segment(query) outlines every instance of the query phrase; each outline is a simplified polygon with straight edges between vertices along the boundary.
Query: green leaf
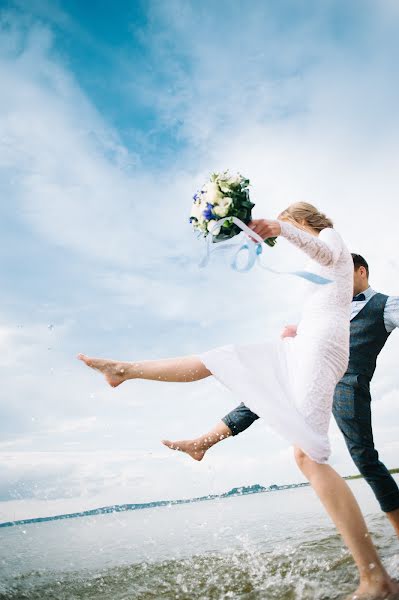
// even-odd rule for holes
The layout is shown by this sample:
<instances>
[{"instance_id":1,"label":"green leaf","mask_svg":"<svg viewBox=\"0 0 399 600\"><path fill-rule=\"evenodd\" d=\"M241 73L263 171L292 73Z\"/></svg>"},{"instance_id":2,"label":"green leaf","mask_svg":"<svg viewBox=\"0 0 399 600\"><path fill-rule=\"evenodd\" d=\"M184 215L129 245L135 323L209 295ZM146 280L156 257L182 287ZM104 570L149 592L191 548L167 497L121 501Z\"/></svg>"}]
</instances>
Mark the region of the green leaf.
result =
<instances>
[{"instance_id":1,"label":"green leaf","mask_svg":"<svg viewBox=\"0 0 399 600\"><path fill-rule=\"evenodd\" d=\"M254 206L255 205L251 202L247 200L243 200L242 202L241 200L241 206L245 207L246 208L252 209Z\"/></svg>"}]
</instances>

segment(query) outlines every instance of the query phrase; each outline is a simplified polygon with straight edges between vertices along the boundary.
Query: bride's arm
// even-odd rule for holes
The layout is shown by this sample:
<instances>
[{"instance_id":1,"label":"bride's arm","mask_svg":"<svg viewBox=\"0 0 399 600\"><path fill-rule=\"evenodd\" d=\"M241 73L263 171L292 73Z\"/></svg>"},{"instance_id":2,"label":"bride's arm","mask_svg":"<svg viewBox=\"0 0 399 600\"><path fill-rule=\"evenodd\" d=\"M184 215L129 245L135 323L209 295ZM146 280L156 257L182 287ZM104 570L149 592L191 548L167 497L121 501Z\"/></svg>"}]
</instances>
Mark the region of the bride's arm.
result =
<instances>
[{"instance_id":1,"label":"bride's arm","mask_svg":"<svg viewBox=\"0 0 399 600\"><path fill-rule=\"evenodd\" d=\"M334 230L330 228L322 230L318 237L296 227L290 223L279 221L281 229L281 235L308 255L312 259L324 266L331 266L337 261L342 251L342 243L340 237Z\"/></svg>"},{"instance_id":2,"label":"bride's arm","mask_svg":"<svg viewBox=\"0 0 399 600\"><path fill-rule=\"evenodd\" d=\"M269 220L264 219L252 221L248 226L264 239L270 237L281 235L304 252L311 258L324 266L331 266L337 261L342 251L342 243L338 234L331 228L324 229L318 236L313 235L285 221Z\"/></svg>"}]
</instances>

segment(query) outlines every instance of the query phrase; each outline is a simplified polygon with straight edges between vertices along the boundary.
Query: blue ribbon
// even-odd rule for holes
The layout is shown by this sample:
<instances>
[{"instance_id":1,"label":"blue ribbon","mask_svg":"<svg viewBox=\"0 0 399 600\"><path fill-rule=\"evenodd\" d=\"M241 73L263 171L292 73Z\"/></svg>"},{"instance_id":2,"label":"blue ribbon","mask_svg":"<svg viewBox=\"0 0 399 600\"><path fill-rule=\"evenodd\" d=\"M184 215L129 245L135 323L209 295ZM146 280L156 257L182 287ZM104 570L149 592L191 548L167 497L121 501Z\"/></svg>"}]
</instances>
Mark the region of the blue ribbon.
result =
<instances>
[{"instance_id":1,"label":"blue ribbon","mask_svg":"<svg viewBox=\"0 0 399 600\"><path fill-rule=\"evenodd\" d=\"M266 245L260 236L247 227L241 220L235 217L227 217L217 221L213 230L209 232L207 239L206 252L199 265L203 269L209 262L211 253L217 250L223 250L236 247L237 244L218 242L216 246L211 250L211 245L215 234L211 232L218 229L227 220L232 220L246 234L247 238L238 248L233 257L231 263L231 267L236 271L241 273L250 271L256 264L263 269L275 274L284 275L293 275L307 280L318 285L325 285L333 282L330 280L314 273L307 271L280 271L266 266L261 262L260 258L263 251L263 246ZM243 265L239 266L238 257L245 251L247 255L247 260ZM252 238L257 240L256 242Z\"/></svg>"}]
</instances>

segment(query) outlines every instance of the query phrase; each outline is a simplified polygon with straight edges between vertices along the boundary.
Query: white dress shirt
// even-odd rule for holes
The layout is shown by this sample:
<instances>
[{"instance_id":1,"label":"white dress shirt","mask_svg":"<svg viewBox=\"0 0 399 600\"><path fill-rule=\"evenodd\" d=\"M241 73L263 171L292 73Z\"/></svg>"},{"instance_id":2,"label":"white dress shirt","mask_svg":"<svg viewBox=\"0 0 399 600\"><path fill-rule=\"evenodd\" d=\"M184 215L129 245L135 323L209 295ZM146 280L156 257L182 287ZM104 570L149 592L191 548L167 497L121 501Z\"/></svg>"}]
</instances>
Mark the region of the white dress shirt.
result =
<instances>
[{"instance_id":1,"label":"white dress shirt","mask_svg":"<svg viewBox=\"0 0 399 600\"><path fill-rule=\"evenodd\" d=\"M384 311L384 322L387 332L392 332L395 328L399 327L399 296L389 296L386 303ZM370 287L368 287L365 291L361 292L365 295L365 300L357 301L352 301L351 316L351 320L362 310L367 303L377 292Z\"/></svg>"}]
</instances>

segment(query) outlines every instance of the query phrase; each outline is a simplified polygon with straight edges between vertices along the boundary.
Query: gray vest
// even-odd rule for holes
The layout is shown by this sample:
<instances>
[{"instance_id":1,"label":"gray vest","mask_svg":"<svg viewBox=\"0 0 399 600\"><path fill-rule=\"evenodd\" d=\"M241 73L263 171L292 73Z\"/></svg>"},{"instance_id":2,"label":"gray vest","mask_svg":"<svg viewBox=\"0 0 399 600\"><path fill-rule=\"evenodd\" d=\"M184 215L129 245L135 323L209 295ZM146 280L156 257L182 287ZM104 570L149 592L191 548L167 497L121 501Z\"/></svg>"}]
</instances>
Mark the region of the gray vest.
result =
<instances>
[{"instance_id":1,"label":"gray vest","mask_svg":"<svg viewBox=\"0 0 399 600\"><path fill-rule=\"evenodd\" d=\"M350 355L347 373L364 375L371 379L375 371L377 358L390 334L386 330L384 322L384 310L388 296L378 293L371 298L360 312L351 320L350 329Z\"/></svg>"}]
</instances>

